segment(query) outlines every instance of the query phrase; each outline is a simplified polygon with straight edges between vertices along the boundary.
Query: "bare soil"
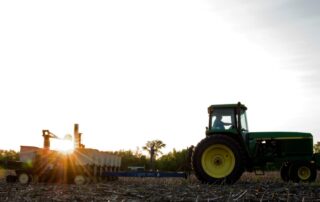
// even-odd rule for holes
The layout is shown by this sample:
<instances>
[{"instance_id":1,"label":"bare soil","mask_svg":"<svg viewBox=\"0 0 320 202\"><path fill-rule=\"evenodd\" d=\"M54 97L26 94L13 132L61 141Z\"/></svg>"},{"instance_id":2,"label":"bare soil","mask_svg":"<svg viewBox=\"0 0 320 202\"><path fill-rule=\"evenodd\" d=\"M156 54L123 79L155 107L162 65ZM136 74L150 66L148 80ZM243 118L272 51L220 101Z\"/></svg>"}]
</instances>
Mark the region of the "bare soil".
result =
<instances>
[{"instance_id":1,"label":"bare soil","mask_svg":"<svg viewBox=\"0 0 320 202\"><path fill-rule=\"evenodd\" d=\"M320 180L310 184L304 183L285 183L280 180L278 172L269 172L262 176L257 176L250 173L245 173L239 181L233 185L214 185L200 184L193 176L189 179L174 179L164 178L160 179L152 178L120 178L116 181L112 181L104 183L94 183L80 186L64 184L43 184L41 183L25 185L16 184L7 184L2 178L0 181L0 201L81 201L320 201Z\"/></svg>"}]
</instances>

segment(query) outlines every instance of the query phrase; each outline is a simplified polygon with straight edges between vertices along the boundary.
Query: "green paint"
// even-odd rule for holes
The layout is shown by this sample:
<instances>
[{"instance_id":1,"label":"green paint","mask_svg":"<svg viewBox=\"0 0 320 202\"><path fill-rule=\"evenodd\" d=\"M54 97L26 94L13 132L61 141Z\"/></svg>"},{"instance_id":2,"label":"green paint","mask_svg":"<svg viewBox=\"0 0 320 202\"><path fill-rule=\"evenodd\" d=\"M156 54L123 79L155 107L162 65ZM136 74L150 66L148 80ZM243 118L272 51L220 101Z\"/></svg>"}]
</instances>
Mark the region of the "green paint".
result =
<instances>
[{"instance_id":1,"label":"green paint","mask_svg":"<svg viewBox=\"0 0 320 202\"><path fill-rule=\"evenodd\" d=\"M313 137L311 133L295 132L248 132L246 113L247 107L240 103L236 104L230 104L212 105L208 108L209 118L209 125L206 134L207 136L211 135L220 134L228 135L234 138L243 147L247 154L249 161L247 165L247 170L251 170L255 167L262 167L269 163L273 163L280 164L284 162L304 160L309 161L316 161L317 165L320 165L320 158L318 154L313 154ZM219 120L223 123L225 128L217 127ZM220 115L223 119L220 120L219 117Z\"/></svg>"}]
</instances>

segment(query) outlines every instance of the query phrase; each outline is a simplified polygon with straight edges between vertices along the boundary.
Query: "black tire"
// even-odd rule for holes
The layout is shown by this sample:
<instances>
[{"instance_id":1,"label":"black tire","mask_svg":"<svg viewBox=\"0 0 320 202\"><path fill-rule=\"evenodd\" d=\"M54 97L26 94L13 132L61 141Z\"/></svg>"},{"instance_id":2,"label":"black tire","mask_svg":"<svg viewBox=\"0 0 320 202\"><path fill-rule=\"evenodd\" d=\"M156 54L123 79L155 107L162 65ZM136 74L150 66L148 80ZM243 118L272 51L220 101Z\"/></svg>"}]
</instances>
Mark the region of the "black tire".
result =
<instances>
[{"instance_id":1,"label":"black tire","mask_svg":"<svg viewBox=\"0 0 320 202\"><path fill-rule=\"evenodd\" d=\"M300 161L302 162L295 162L291 165L289 170L290 180L292 180L294 182L313 182L316 180L317 174L317 170L315 165L310 163L311 162Z\"/></svg>"},{"instance_id":2,"label":"black tire","mask_svg":"<svg viewBox=\"0 0 320 202\"><path fill-rule=\"evenodd\" d=\"M10 175L6 176L6 182L9 183L13 183L17 182L17 176L13 175Z\"/></svg>"},{"instance_id":3,"label":"black tire","mask_svg":"<svg viewBox=\"0 0 320 202\"><path fill-rule=\"evenodd\" d=\"M289 172L290 164L287 163L283 163L282 167L281 165L280 173L281 179L285 182L289 182L290 178Z\"/></svg>"},{"instance_id":4,"label":"black tire","mask_svg":"<svg viewBox=\"0 0 320 202\"><path fill-rule=\"evenodd\" d=\"M211 184L232 184L236 182L240 178L244 171L245 155L244 151L238 143L232 138L226 135L213 135L206 138L199 142L194 151L192 158L192 165L196 176L201 182ZM220 152L227 148L227 153ZM222 170L222 175L218 172ZM214 171L213 167L218 169Z\"/></svg>"}]
</instances>

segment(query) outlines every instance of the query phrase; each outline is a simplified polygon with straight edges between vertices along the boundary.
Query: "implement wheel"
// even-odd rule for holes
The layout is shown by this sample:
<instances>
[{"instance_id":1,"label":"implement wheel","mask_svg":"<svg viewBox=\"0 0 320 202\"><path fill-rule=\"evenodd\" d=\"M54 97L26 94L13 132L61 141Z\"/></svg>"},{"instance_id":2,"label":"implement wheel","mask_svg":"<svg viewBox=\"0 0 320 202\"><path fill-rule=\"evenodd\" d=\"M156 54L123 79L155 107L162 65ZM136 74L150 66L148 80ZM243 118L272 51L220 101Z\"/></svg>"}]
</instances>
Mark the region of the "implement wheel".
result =
<instances>
[{"instance_id":1,"label":"implement wheel","mask_svg":"<svg viewBox=\"0 0 320 202\"><path fill-rule=\"evenodd\" d=\"M290 167L289 173L290 177L290 179L294 182L313 182L316 180L317 174L317 170L315 165L310 163L311 162L294 162Z\"/></svg>"},{"instance_id":2,"label":"implement wheel","mask_svg":"<svg viewBox=\"0 0 320 202\"><path fill-rule=\"evenodd\" d=\"M77 185L84 185L86 182L87 181L85 176L81 175L76 175L74 179L74 183Z\"/></svg>"},{"instance_id":3,"label":"implement wheel","mask_svg":"<svg viewBox=\"0 0 320 202\"><path fill-rule=\"evenodd\" d=\"M196 146L195 151L193 155L192 162L193 168L198 179L204 183L215 184L232 184L236 182L241 176L244 171L244 152L238 143L233 139L225 135L214 135L208 137L204 139Z\"/></svg>"},{"instance_id":4,"label":"implement wheel","mask_svg":"<svg viewBox=\"0 0 320 202\"><path fill-rule=\"evenodd\" d=\"M29 184L31 181L31 177L28 173L24 172L22 172L18 174L18 179L19 183L25 185L25 184Z\"/></svg>"}]
</instances>

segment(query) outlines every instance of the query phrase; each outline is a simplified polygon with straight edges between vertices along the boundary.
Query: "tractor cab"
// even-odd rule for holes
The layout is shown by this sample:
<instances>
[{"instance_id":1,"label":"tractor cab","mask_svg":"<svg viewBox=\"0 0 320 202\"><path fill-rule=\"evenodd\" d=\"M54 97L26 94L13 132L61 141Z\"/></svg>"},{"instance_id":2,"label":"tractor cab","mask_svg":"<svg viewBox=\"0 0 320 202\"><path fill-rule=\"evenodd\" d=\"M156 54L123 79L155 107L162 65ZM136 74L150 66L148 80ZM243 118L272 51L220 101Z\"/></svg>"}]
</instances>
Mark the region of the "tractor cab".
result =
<instances>
[{"instance_id":1,"label":"tractor cab","mask_svg":"<svg viewBox=\"0 0 320 202\"><path fill-rule=\"evenodd\" d=\"M206 134L209 135L216 133L227 133L227 132L240 134L238 133L248 132L248 128L246 114L246 110L247 108L239 102L238 104L215 105L211 105L208 109L209 117L209 124L207 128Z\"/></svg>"}]
</instances>

